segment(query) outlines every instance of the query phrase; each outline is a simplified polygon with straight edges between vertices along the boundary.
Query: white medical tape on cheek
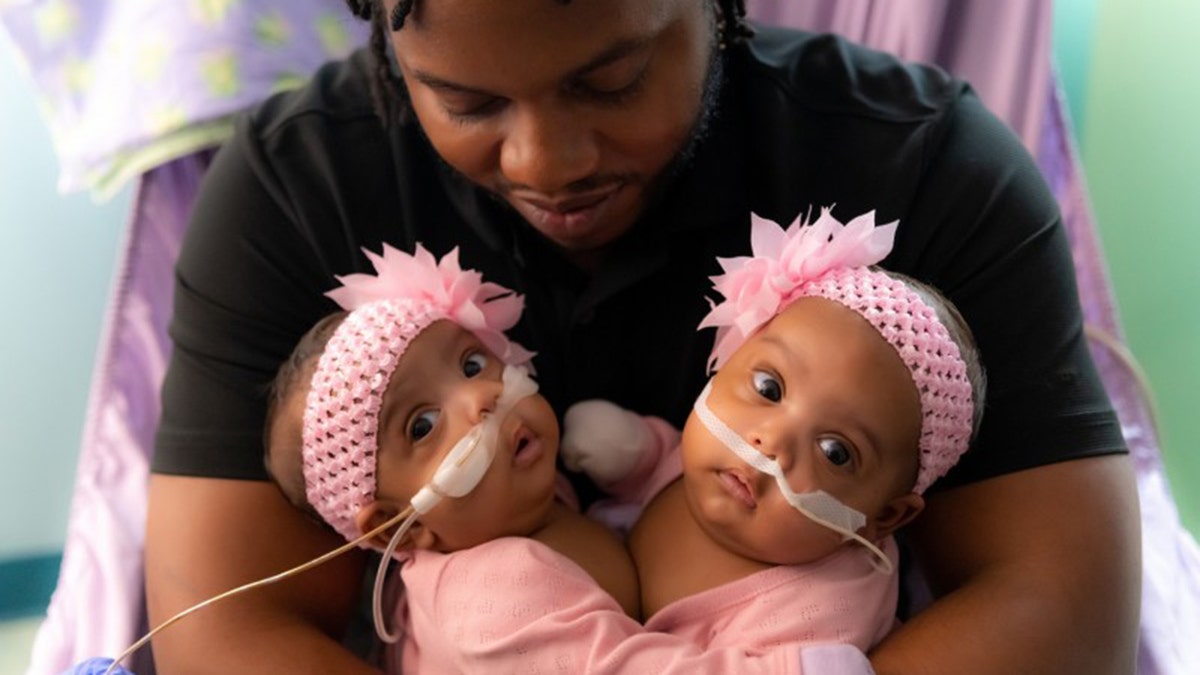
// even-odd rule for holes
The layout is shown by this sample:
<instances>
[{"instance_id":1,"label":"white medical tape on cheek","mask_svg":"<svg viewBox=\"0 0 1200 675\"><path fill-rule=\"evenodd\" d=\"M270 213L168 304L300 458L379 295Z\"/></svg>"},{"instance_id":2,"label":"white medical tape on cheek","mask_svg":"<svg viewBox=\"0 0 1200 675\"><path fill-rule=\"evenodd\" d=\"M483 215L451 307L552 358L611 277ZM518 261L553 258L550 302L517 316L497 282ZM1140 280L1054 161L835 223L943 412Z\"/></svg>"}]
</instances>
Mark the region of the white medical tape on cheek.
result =
<instances>
[{"instance_id":1,"label":"white medical tape on cheek","mask_svg":"<svg viewBox=\"0 0 1200 675\"><path fill-rule=\"evenodd\" d=\"M462 497L471 492L482 479L493 460L500 426L510 411L521 400L536 393L539 387L528 375L528 371L523 367L506 365L502 375L502 389L496 404L496 409L468 431L455 445L439 465L431 481L410 500L417 512L426 513L443 497Z\"/></svg>"},{"instance_id":2,"label":"white medical tape on cheek","mask_svg":"<svg viewBox=\"0 0 1200 675\"><path fill-rule=\"evenodd\" d=\"M867 547L879 561L873 561L877 568L888 573L892 571L892 561L876 546L858 534L858 530L866 524L866 515L840 502L836 497L820 490L800 494L792 489L777 461L756 450L712 411L706 403L713 384L710 379L695 402L694 409L698 418L711 434L744 462L758 471L772 476L786 500L792 507L811 520L842 535L844 540L853 539Z\"/></svg>"},{"instance_id":3,"label":"white medical tape on cheek","mask_svg":"<svg viewBox=\"0 0 1200 675\"><path fill-rule=\"evenodd\" d=\"M758 471L771 475L788 502L808 517L849 537L866 523L865 515L846 505L824 491L798 493L791 488L778 461L768 457L754 448L720 419L707 405L707 399L711 389L711 379L696 401L694 408L700 420L709 432L743 461Z\"/></svg>"}]
</instances>

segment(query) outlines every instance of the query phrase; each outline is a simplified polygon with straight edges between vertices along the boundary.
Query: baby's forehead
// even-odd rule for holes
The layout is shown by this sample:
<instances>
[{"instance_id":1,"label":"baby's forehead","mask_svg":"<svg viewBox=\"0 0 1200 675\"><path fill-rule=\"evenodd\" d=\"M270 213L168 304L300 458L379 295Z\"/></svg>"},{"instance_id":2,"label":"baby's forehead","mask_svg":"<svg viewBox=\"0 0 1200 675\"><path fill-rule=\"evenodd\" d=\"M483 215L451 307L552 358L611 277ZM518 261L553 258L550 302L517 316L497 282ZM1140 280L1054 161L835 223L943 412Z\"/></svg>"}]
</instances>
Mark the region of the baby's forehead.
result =
<instances>
[{"instance_id":1,"label":"baby's forehead","mask_svg":"<svg viewBox=\"0 0 1200 675\"><path fill-rule=\"evenodd\" d=\"M822 401L834 410L844 408L879 413L880 420L901 423L903 430L918 424L921 418L920 395L911 371L895 348L875 326L853 309L835 301L819 297L806 297L797 300L782 311L746 344L756 344L760 347L748 355L752 359L764 356L782 369L780 374L790 378L789 387L801 387L824 394ZM912 414L891 419L890 411L906 409Z\"/></svg>"},{"instance_id":2,"label":"baby's forehead","mask_svg":"<svg viewBox=\"0 0 1200 675\"><path fill-rule=\"evenodd\" d=\"M472 332L450 320L438 320L427 327L411 339L404 352L400 356L384 390L383 401L385 409L399 403L420 397L441 378L458 373L462 360L475 353L481 353L488 359L498 359Z\"/></svg>"},{"instance_id":3,"label":"baby's forehead","mask_svg":"<svg viewBox=\"0 0 1200 675\"><path fill-rule=\"evenodd\" d=\"M768 339L785 339L791 335L814 336L837 345L837 352L844 352L852 348L858 351L878 351L889 354L897 350L879 328L858 311L838 301L820 296L805 296L792 301L763 326L759 334Z\"/></svg>"}]
</instances>

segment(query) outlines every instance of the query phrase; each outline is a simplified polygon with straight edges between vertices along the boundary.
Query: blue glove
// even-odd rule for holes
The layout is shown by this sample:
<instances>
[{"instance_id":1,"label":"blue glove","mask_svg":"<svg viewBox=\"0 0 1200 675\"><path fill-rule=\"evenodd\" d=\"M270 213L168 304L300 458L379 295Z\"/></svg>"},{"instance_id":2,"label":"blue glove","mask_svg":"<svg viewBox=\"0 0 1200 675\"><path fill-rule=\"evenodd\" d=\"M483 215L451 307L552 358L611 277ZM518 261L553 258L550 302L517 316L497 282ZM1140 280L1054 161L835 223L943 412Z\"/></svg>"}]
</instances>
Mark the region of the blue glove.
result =
<instances>
[{"instance_id":1,"label":"blue glove","mask_svg":"<svg viewBox=\"0 0 1200 675\"><path fill-rule=\"evenodd\" d=\"M72 668L63 672L61 675L103 675L114 659L103 657L95 657L78 664ZM112 675L134 675L132 672L119 665L112 670Z\"/></svg>"}]
</instances>

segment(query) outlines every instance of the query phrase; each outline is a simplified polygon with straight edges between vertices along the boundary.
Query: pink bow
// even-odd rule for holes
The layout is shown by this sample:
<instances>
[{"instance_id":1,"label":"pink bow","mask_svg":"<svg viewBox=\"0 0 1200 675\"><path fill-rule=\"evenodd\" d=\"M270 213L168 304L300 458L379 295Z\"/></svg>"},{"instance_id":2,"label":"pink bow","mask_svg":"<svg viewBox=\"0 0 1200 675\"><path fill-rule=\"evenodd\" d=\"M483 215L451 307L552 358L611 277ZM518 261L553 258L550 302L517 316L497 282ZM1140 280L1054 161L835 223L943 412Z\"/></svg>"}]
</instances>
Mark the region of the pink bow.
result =
<instances>
[{"instance_id":1,"label":"pink bow","mask_svg":"<svg viewBox=\"0 0 1200 675\"><path fill-rule=\"evenodd\" d=\"M508 339L503 333L519 321L524 305L524 297L498 284L483 282L481 274L474 270L464 271L460 266L457 246L439 261L419 243L412 255L384 243L382 255L363 249L378 274L374 275L359 273L336 277L343 285L325 294L348 311L371 302L395 298L408 298L427 303L453 321L478 336L485 346L507 363L518 365L528 363L534 354Z\"/></svg>"},{"instance_id":2,"label":"pink bow","mask_svg":"<svg viewBox=\"0 0 1200 675\"><path fill-rule=\"evenodd\" d=\"M893 245L897 222L876 226L874 210L859 216L844 225L830 214L830 208L824 208L813 223L804 223L802 215L787 228L753 214L751 218L751 256L717 259L725 273L711 278L715 288L725 299L713 306L698 328L717 327L715 347L709 362L710 372L718 369L755 330L772 318L788 304L802 285L818 279L831 270L871 266L886 257Z\"/></svg>"}]
</instances>

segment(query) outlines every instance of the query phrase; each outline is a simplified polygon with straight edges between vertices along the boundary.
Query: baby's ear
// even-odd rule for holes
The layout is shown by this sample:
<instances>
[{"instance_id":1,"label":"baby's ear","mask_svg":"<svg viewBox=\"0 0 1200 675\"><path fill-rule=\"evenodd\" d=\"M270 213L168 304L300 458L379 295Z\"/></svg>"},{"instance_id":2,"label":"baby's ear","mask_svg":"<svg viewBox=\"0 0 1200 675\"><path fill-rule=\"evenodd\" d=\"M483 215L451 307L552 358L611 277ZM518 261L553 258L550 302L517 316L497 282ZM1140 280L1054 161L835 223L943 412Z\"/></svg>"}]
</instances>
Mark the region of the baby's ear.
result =
<instances>
[{"instance_id":1,"label":"baby's ear","mask_svg":"<svg viewBox=\"0 0 1200 675\"><path fill-rule=\"evenodd\" d=\"M382 526L391 520L399 520L390 527L367 541L368 545L374 549L381 552L385 550L392 536L403 520L396 518L408 505L401 505L394 501L385 499L370 502L357 513L356 520L360 536ZM433 547L435 540L434 534L418 520L413 522L409 530L399 545L399 549L411 548L428 549Z\"/></svg>"},{"instance_id":2,"label":"baby's ear","mask_svg":"<svg viewBox=\"0 0 1200 675\"><path fill-rule=\"evenodd\" d=\"M884 505L876 515L868 521L864 535L869 541L877 541L891 535L900 528L913 520L924 509L924 501L921 495L910 492L894 498Z\"/></svg>"}]
</instances>

